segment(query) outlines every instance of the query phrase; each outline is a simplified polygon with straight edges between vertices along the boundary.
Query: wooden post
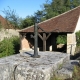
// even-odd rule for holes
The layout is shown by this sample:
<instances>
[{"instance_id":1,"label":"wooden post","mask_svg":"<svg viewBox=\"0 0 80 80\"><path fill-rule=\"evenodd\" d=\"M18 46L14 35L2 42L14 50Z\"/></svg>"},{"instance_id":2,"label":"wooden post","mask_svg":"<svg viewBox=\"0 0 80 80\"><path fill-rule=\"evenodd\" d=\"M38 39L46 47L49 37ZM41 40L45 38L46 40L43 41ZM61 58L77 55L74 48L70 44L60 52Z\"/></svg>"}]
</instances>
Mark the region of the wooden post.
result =
<instances>
[{"instance_id":1,"label":"wooden post","mask_svg":"<svg viewBox=\"0 0 80 80\"><path fill-rule=\"evenodd\" d=\"M46 51L46 33L43 33L43 51Z\"/></svg>"},{"instance_id":2,"label":"wooden post","mask_svg":"<svg viewBox=\"0 0 80 80\"><path fill-rule=\"evenodd\" d=\"M41 57L38 55L38 49L37 51L38 43L38 30L37 23L35 23L34 30L34 55L31 57L37 58Z\"/></svg>"},{"instance_id":3,"label":"wooden post","mask_svg":"<svg viewBox=\"0 0 80 80\"><path fill-rule=\"evenodd\" d=\"M41 39L43 42L43 51L46 51L46 40L50 37L51 33L49 33L46 37L46 32L45 34L44 32L42 37L39 33L38 35Z\"/></svg>"}]
</instances>

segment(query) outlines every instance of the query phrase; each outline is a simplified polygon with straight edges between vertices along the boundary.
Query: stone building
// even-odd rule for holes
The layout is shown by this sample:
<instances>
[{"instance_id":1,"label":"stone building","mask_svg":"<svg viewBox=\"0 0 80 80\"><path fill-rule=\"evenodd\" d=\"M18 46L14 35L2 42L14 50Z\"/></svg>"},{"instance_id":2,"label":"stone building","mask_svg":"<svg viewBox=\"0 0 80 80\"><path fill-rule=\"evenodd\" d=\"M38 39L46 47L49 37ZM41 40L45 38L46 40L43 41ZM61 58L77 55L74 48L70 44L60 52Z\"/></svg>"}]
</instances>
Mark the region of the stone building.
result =
<instances>
[{"instance_id":1,"label":"stone building","mask_svg":"<svg viewBox=\"0 0 80 80\"><path fill-rule=\"evenodd\" d=\"M8 38L14 36L18 36L19 38L19 30L18 29L14 29L14 25L12 24L3 17L0 15L0 40L1 42L4 38Z\"/></svg>"},{"instance_id":2,"label":"stone building","mask_svg":"<svg viewBox=\"0 0 80 80\"><path fill-rule=\"evenodd\" d=\"M75 50L76 46L76 37L75 33L80 30L80 6L77 7L71 10L59 15L55 17L53 17L40 23L38 23L38 27L39 25L40 29L38 29L38 46L39 50L48 51L50 51L50 47L52 51L56 51L57 46L56 41L57 36L60 35L65 35L67 36L67 40L66 53L68 53L72 55L74 55ZM31 34L34 35L34 26L34 25L27 28L23 29L19 32L21 37L21 50L31 50L29 49L34 48L34 39L30 37Z\"/></svg>"}]
</instances>

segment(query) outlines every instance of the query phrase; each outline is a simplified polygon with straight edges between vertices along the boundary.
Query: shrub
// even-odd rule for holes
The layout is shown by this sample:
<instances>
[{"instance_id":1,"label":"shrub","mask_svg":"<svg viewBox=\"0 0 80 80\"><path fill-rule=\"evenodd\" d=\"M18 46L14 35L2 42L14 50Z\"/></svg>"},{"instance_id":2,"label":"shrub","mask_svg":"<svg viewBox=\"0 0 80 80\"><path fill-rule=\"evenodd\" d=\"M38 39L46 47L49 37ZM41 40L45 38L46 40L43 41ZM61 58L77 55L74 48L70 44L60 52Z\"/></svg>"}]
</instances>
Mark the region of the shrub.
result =
<instances>
[{"instance_id":1,"label":"shrub","mask_svg":"<svg viewBox=\"0 0 80 80\"><path fill-rule=\"evenodd\" d=\"M67 39L66 35L59 35L57 38L57 44L66 44L67 43Z\"/></svg>"},{"instance_id":2,"label":"shrub","mask_svg":"<svg viewBox=\"0 0 80 80\"><path fill-rule=\"evenodd\" d=\"M12 41L10 39L6 38L1 42L0 43L0 55L3 55L0 57L7 56L8 56L14 53L15 51L14 52L14 47Z\"/></svg>"},{"instance_id":3,"label":"shrub","mask_svg":"<svg viewBox=\"0 0 80 80\"><path fill-rule=\"evenodd\" d=\"M20 42L18 37L13 37L9 38L4 38L4 40L0 42L0 57L3 57L11 55L17 53L19 50L19 42Z\"/></svg>"},{"instance_id":4,"label":"shrub","mask_svg":"<svg viewBox=\"0 0 80 80\"><path fill-rule=\"evenodd\" d=\"M80 46L80 31L76 32L76 38L77 46Z\"/></svg>"},{"instance_id":5,"label":"shrub","mask_svg":"<svg viewBox=\"0 0 80 80\"><path fill-rule=\"evenodd\" d=\"M17 37L13 37L12 40L12 42L14 46L15 54L18 53L19 53L20 45L20 41L19 37L15 36Z\"/></svg>"}]
</instances>

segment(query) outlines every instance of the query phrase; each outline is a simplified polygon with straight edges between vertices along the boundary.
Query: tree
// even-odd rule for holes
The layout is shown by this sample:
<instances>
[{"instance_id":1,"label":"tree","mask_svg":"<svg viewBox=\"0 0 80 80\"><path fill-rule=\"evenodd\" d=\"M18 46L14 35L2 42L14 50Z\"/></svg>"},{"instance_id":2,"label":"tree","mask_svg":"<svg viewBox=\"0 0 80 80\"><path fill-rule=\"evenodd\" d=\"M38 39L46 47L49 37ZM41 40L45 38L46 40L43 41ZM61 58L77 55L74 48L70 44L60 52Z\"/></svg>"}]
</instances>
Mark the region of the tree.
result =
<instances>
[{"instance_id":1,"label":"tree","mask_svg":"<svg viewBox=\"0 0 80 80\"><path fill-rule=\"evenodd\" d=\"M22 22L23 29L24 28L28 27L34 24L35 23L35 19L34 16L27 16Z\"/></svg>"},{"instance_id":2,"label":"tree","mask_svg":"<svg viewBox=\"0 0 80 80\"><path fill-rule=\"evenodd\" d=\"M41 22L45 20L53 17L63 13L64 12L65 12L71 9L76 7L80 4L80 0L45 0L47 1L43 4L42 9L43 10L37 10L34 14L33 16L27 16L22 22L21 26L24 28L25 28L34 24L35 22L35 17L39 18L38 19L38 22Z\"/></svg>"},{"instance_id":3,"label":"tree","mask_svg":"<svg viewBox=\"0 0 80 80\"><path fill-rule=\"evenodd\" d=\"M72 6L73 8L79 6L80 4L80 0L72 0Z\"/></svg>"},{"instance_id":4,"label":"tree","mask_svg":"<svg viewBox=\"0 0 80 80\"><path fill-rule=\"evenodd\" d=\"M35 11L35 17L38 18L38 22L41 22L47 19L45 17L45 12L41 10L42 11L38 10L37 11L36 13Z\"/></svg>"},{"instance_id":5,"label":"tree","mask_svg":"<svg viewBox=\"0 0 80 80\"><path fill-rule=\"evenodd\" d=\"M11 8L8 6L9 9L7 10L5 9L2 11L5 15L6 21L9 28L12 24L14 28L20 28L19 24L20 26L20 19L18 15L17 15L15 10L13 9L12 11Z\"/></svg>"},{"instance_id":6,"label":"tree","mask_svg":"<svg viewBox=\"0 0 80 80\"><path fill-rule=\"evenodd\" d=\"M18 52L19 50L19 38L17 37L12 37L14 36L11 37L7 36L9 37L5 37L4 40L0 41L0 57L8 56ZM19 27L20 23L19 19L20 21L20 19L16 14L14 10L11 10L9 7L9 10L5 10L5 8L3 12L5 15L6 20L5 25L6 23L5 27L7 24L8 29L11 28L12 25L12 29L13 28L17 29L21 27ZM0 25L0 29L2 27L1 23ZM6 31L5 32L6 34Z\"/></svg>"},{"instance_id":7,"label":"tree","mask_svg":"<svg viewBox=\"0 0 80 80\"><path fill-rule=\"evenodd\" d=\"M45 18L48 19L52 17L56 16L62 13L67 11L80 5L80 0L52 0L51 2L47 3L46 3L43 5L44 9L43 10L45 14L46 12Z\"/></svg>"}]
</instances>

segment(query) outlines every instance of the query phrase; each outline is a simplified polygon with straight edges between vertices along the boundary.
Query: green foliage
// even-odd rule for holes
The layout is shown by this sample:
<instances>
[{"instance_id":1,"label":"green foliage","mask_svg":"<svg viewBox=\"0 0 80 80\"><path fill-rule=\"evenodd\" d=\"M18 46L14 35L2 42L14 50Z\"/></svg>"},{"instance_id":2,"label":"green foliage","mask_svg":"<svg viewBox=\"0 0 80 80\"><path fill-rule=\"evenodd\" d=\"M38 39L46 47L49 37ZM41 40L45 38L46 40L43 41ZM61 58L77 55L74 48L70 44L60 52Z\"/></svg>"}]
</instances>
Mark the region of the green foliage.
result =
<instances>
[{"instance_id":1,"label":"green foliage","mask_svg":"<svg viewBox=\"0 0 80 80\"><path fill-rule=\"evenodd\" d=\"M60 14L67 11L80 5L80 0L51 0L46 2L46 3L43 4L43 7L41 11L39 10L34 14L40 17L41 20L40 21L42 21L53 17L59 15ZM51 2L50 2L51 1Z\"/></svg>"},{"instance_id":2,"label":"green foliage","mask_svg":"<svg viewBox=\"0 0 80 80\"><path fill-rule=\"evenodd\" d=\"M19 53L20 45L20 41L19 37L16 37L16 36L10 39L12 39L13 47L14 45L15 54L18 53Z\"/></svg>"},{"instance_id":3,"label":"green foliage","mask_svg":"<svg viewBox=\"0 0 80 80\"><path fill-rule=\"evenodd\" d=\"M22 22L22 27L25 28L34 24L35 20L33 16L27 16Z\"/></svg>"},{"instance_id":4,"label":"green foliage","mask_svg":"<svg viewBox=\"0 0 80 80\"><path fill-rule=\"evenodd\" d=\"M46 14L46 16L45 14L46 19L56 16L64 12L76 7L80 5L80 0L52 0L51 3L48 3L44 4L44 10Z\"/></svg>"},{"instance_id":5,"label":"green foliage","mask_svg":"<svg viewBox=\"0 0 80 80\"><path fill-rule=\"evenodd\" d=\"M36 14L35 12L35 17L36 17L38 22L40 22L46 20L45 16L44 18L45 14L44 11L37 10Z\"/></svg>"},{"instance_id":6,"label":"green foliage","mask_svg":"<svg viewBox=\"0 0 80 80\"><path fill-rule=\"evenodd\" d=\"M63 44L66 44L67 43L67 39L66 35L59 35L57 38L57 44L61 44L59 43Z\"/></svg>"},{"instance_id":7,"label":"green foliage","mask_svg":"<svg viewBox=\"0 0 80 80\"><path fill-rule=\"evenodd\" d=\"M72 0L72 6L75 7L80 5L80 0Z\"/></svg>"},{"instance_id":8,"label":"green foliage","mask_svg":"<svg viewBox=\"0 0 80 80\"><path fill-rule=\"evenodd\" d=\"M0 43L0 55L3 55L0 57L7 56L8 56L14 53L15 51L14 52L14 47L11 40L6 38L1 42Z\"/></svg>"},{"instance_id":9,"label":"green foliage","mask_svg":"<svg viewBox=\"0 0 80 80\"><path fill-rule=\"evenodd\" d=\"M17 37L13 37L11 38L6 38L2 41L0 43L0 57L3 57L11 55L19 51L19 46L20 42L19 44L19 38Z\"/></svg>"},{"instance_id":10,"label":"green foliage","mask_svg":"<svg viewBox=\"0 0 80 80\"><path fill-rule=\"evenodd\" d=\"M76 31L76 36L77 46L80 46L80 31L78 31L77 33Z\"/></svg>"}]
</instances>

